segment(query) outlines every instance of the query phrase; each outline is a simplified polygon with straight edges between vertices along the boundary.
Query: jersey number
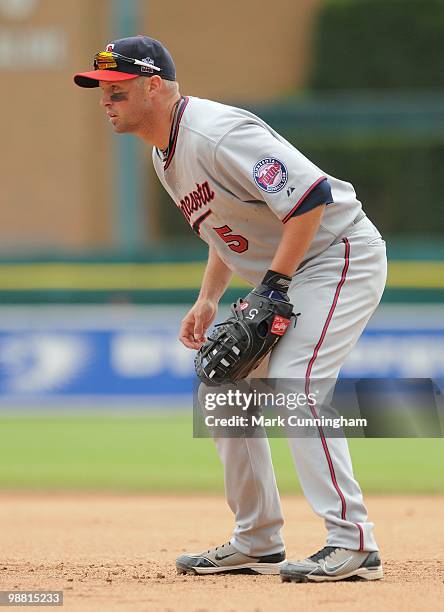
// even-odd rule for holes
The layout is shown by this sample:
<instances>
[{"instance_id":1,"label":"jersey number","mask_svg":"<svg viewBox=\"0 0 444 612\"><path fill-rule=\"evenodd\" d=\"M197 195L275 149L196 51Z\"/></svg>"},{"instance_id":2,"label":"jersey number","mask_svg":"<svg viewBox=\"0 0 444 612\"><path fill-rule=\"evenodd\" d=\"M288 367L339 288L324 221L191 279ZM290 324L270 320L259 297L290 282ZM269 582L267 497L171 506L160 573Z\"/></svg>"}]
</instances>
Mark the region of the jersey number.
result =
<instances>
[{"instance_id":1,"label":"jersey number","mask_svg":"<svg viewBox=\"0 0 444 612\"><path fill-rule=\"evenodd\" d=\"M223 241L228 245L231 250L236 252L241 253L245 252L248 248L248 240L244 237L240 235L229 233L232 231L230 227L226 225L218 228L213 228Z\"/></svg>"}]
</instances>

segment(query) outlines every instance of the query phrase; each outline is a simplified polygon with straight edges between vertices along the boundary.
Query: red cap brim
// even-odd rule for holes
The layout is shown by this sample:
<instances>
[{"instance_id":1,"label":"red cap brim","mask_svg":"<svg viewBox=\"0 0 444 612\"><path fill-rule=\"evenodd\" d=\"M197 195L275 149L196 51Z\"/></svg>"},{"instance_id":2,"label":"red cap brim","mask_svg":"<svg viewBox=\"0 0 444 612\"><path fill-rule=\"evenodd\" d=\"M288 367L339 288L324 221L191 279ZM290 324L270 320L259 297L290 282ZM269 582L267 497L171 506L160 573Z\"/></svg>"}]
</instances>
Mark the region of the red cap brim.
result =
<instances>
[{"instance_id":1,"label":"red cap brim","mask_svg":"<svg viewBox=\"0 0 444 612\"><path fill-rule=\"evenodd\" d=\"M89 72L79 73L74 76L74 81L78 86L88 88L99 87L99 81L106 81L110 82L117 81L122 81L136 78L140 75L121 72L113 70L97 70Z\"/></svg>"}]
</instances>

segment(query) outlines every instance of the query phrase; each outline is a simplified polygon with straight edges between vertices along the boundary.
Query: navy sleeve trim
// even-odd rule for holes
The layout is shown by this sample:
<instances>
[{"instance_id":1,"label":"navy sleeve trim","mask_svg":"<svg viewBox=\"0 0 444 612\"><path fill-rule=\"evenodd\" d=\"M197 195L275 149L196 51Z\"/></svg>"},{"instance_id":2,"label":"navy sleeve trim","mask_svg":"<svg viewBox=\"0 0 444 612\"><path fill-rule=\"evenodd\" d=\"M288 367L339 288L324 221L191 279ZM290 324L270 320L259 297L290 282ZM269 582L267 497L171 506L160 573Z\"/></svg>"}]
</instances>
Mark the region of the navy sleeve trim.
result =
<instances>
[{"instance_id":1,"label":"navy sleeve trim","mask_svg":"<svg viewBox=\"0 0 444 612\"><path fill-rule=\"evenodd\" d=\"M291 216L297 216L307 212L320 205L326 204L327 205L333 203L333 201L330 184L327 179L325 179L320 183L308 194L299 207Z\"/></svg>"},{"instance_id":2,"label":"navy sleeve trim","mask_svg":"<svg viewBox=\"0 0 444 612\"><path fill-rule=\"evenodd\" d=\"M283 218L282 222L285 223L292 217L301 206L309 194L322 182L327 180L325 176L322 176L314 183L308 188L288 214Z\"/></svg>"}]
</instances>

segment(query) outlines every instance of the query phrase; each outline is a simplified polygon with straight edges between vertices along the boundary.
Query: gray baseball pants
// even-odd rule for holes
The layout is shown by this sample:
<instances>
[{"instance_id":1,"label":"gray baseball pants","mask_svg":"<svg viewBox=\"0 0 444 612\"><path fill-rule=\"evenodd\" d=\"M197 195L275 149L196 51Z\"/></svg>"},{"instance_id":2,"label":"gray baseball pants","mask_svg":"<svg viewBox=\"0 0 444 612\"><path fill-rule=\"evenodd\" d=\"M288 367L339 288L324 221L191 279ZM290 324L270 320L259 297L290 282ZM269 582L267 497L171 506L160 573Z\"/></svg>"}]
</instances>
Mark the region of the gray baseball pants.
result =
<instances>
[{"instance_id":1,"label":"gray baseball pants","mask_svg":"<svg viewBox=\"0 0 444 612\"><path fill-rule=\"evenodd\" d=\"M304 379L308 385L311 379L336 379L343 363L360 336L381 298L385 286L387 266L385 244L375 226L365 217L320 255L307 262L294 277L289 292L290 300L295 306L295 312L300 312L296 326L290 328L272 352L268 366L268 377ZM327 532L327 545L356 550L374 551L378 549L373 533L373 524L369 522L361 490L353 474L352 464L346 438L290 438L289 442L296 469L304 494L315 513L324 519ZM275 553L284 549L281 531L284 522L268 440L264 438L216 438L215 443L224 468L226 499L235 517L235 528L231 542L238 550L247 555L258 556Z\"/></svg>"}]
</instances>

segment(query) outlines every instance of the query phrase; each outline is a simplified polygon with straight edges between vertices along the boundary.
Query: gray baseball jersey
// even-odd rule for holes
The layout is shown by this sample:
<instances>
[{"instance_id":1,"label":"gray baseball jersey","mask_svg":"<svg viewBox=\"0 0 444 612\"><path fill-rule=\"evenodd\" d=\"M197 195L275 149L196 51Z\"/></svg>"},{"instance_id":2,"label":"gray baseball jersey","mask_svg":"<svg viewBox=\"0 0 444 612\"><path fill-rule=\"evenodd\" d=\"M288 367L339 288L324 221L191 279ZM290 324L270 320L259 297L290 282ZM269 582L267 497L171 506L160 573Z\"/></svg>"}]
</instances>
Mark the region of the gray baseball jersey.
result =
<instances>
[{"instance_id":1,"label":"gray baseball jersey","mask_svg":"<svg viewBox=\"0 0 444 612\"><path fill-rule=\"evenodd\" d=\"M284 223L294 214L307 196L326 177L330 185L334 202L325 209L321 225L306 255L308 259L324 251L355 219L361 208L352 185L326 174L261 119L248 111L195 97L182 98L173 128L170 149L166 158L159 150L153 148L153 161L158 177L190 225L205 242L214 244L221 259L240 276L253 284L258 283L269 267L281 238Z\"/></svg>"},{"instance_id":2,"label":"gray baseball jersey","mask_svg":"<svg viewBox=\"0 0 444 612\"><path fill-rule=\"evenodd\" d=\"M309 391L312 378L336 379L342 365L380 300L386 279L385 244L376 228L364 214L351 185L326 174L258 117L244 110L196 98L183 98L178 107L167 152L153 151L154 166L163 185L194 230L208 243L214 244L219 255L232 270L255 285L260 281L269 267L280 241L284 224L307 200L326 177L330 185L333 202L326 207L320 227L289 289L289 297L299 313L296 326L291 326L271 354L267 371L255 375L300 380ZM303 491L315 512L324 518L328 533L327 544L348 549L374 551L377 547L359 486L354 477L347 442L344 438L326 438L320 427L319 437L290 439L290 445ZM235 529L231 543L245 555L259 556L283 551L284 545L281 534L283 519L267 438L218 438L216 446L224 466L227 500L235 516Z\"/></svg>"}]
</instances>

